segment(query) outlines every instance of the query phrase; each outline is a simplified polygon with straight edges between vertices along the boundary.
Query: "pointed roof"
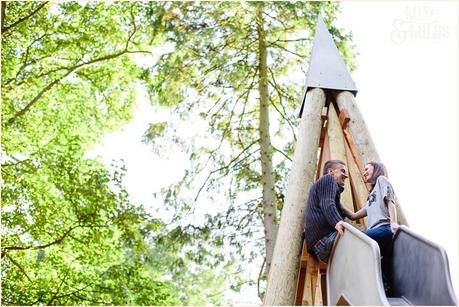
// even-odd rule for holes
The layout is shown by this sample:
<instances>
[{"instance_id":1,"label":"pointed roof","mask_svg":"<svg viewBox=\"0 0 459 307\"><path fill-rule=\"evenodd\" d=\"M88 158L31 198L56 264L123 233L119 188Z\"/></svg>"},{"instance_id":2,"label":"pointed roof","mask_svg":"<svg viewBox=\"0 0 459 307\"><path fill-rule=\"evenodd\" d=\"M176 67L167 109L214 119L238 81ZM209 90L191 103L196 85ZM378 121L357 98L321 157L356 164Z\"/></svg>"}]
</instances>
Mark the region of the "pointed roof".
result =
<instances>
[{"instance_id":1,"label":"pointed roof","mask_svg":"<svg viewBox=\"0 0 459 307\"><path fill-rule=\"evenodd\" d=\"M355 84L350 75L345 63L342 58L334 42L332 37L320 16L318 16L316 30L306 82L306 88L300 112L300 118L303 110L306 94L308 88L317 88L351 91L355 96L358 91Z\"/></svg>"}]
</instances>

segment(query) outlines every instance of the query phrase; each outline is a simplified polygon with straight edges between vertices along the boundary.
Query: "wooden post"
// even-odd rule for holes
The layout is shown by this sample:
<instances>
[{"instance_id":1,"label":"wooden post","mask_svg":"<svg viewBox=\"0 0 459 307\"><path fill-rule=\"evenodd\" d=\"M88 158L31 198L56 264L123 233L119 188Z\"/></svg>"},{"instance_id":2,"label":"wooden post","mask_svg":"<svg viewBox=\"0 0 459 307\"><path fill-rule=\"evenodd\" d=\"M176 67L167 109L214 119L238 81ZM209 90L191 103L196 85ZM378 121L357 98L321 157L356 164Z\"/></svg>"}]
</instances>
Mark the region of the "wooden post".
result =
<instances>
[{"instance_id":1,"label":"wooden post","mask_svg":"<svg viewBox=\"0 0 459 307\"><path fill-rule=\"evenodd\" d=\"M324 138L323 145L321 149L320 161L319 161L317 173L316 178L316 180L320 178L322 176L323 170L324 165L326 161L330 160L330 146L329 139L327 131L327 128L322 128L325 132Z\"/></svg>"},{"instance_id":2,"label":"wooden post","mask_svg":"<svg viewBox=\"0 0 459 307\"><path fill-rule=\"evenodd\" d=\"M352 93L345 91L338 93L336 101L340 110L344 109L348 112L350 119L347 125L349 130L351 134L356 148L360 156L361 161L363 166L369 162L374 161L381 161L366 124L355 101L355 99Z\"/></svg>"},{"instance_id":3,"label":"wooden post","mask_svg":"<svg viewBox=\"0 0 459 307\"><path fill-rule=\"evenodd\" d=\"M369 193L365 184L361 173L358 165L354 159L348 144L347 145L347 141L345 145L346 152L348 169L349 173L349 180L353 194L354 204L354 212L359 210L365 206L367 197ZM360 224L365 225L364 220L360 219Z\"/></svg>"},{"instance_id":4,"label":"wooden post","mask_svg":"<svg viewBox=\"0 0 459 307\"><path fill-rule=\"evenodd\" d=\"M316 181L321 176L323 164L324 164L324 159L327 159L327 153L329 158L329 147L326 148L325 146L328 146L328 138L326 141L327 133L327 129L326 124L328 116L328 109L329 108L325 107L322 110L321 116L322 122L322 126L320 136L319 146L320 148L320 152L317 170L316 173ZM324 151L328 150L328 152Z\"/></svg>"},{"instance_id":5,"label":"wooden post","mask_svg":"<svg viewBox=\"0 0 459 307\"><path fill-rule=\"evenodd\" d=\"M370 161L382 162L377 151L368 129L352 93L345 91L343 91L336 95L336 101L340 110L346 110L351 120L346 124L349 130L355 147L360 157L360 161L364 167ZM400 205L396 205L397 209L398 222L404 225L408 225L406 218Z\"/></svg>"},{"instance_id":6,"label":"wooden post","mask_svg":"<svg viewBox=\"0 0 459 307\"><path fill-rule=\"evenodd\" d=\"M287 191L272 261L268 279L267 289L263 305L294 305L295 297L299 267L299 258L301 251L301 236L304 229L304 212L310 187L314 182L317 163L317 157L322 120L320 115L325 103L325 92L319 88L314 88L307 92L298 134L298 138L293 159L292 168L288 182Z\"/></svg>"},{"instance_id":7,"label":"wooden post","mask_svg":"<svg viewBox=\"0 0 459 307\"><path fill-rule=\"evenodd\" d=\"M303 245L302 252L300 260L300 270L298 278L297 288L295 298L295 305L297 306L302 305L302 300L305 294L304 288L305 288L306 275L308 259L309 259L309 255L307 251L307 245L305 241L303 241Z\"/></svg>"},{"instance_id":8,"label":"wooden post","mask_svg":"<svg viewBox=\"0 0 459 307\"><path fill-rule=\"evenodd\" d=\"M328 117L328 123L327 128L330 145L330 156L332 160L340 160L346 163L347 159L346 156L345 145L345 141L340 123L334 107L330 105ZM344 190L341 195L341 204L353 212L354 209L351 188L349 180L345 180Z\"/></svg>"},{"instance_id":9,"label":"wooden post","mask_svg":"<svg viewBox=\"0 0 459 307\"><path fill-rule=\"evenodd\" d=\"M310 261L308 261L308 266L306 269L306 274L304 287L301 305L305 306L312 305L313 303L312 299L313 295L312 294L312 283L311 278L312 280L311 272L312 274L311 268Z\"/></svg>"}]
</instances>

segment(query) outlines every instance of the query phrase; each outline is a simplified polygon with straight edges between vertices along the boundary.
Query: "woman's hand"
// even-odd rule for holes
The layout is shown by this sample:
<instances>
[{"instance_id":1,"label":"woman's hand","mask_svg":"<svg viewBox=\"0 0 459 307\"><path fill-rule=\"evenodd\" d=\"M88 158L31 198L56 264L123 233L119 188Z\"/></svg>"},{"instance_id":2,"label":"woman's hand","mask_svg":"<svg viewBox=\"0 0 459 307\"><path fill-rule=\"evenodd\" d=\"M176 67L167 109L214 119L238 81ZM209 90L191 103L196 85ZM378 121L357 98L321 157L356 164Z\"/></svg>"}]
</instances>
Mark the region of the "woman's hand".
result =
<instances>
[{"instance_id":1,"label":"woman's hand","mask_svg":"<svg viewBox=\"0 0 459 307\"><path fill-rule=\"evenodd\" d=\"M392 233L395 234L399 227L399 224L396 222L391 222L390 225Z\"/></svg>"}]
</instances>

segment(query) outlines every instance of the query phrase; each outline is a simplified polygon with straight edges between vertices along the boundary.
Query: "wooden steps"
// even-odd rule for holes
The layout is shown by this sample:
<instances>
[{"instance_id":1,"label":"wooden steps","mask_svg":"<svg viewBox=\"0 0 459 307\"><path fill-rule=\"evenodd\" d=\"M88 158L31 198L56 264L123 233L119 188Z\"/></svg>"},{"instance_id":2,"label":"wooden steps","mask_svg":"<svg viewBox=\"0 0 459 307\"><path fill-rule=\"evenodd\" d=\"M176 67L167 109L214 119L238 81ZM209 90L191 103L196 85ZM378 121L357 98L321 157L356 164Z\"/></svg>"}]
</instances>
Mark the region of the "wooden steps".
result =
<instances>
[{"instance_id":1,"label":"wooden steps","mask_svg":"<svg viewBox=\"0 0 459 307\"><path fill-rule=\"evenodd\" d=\"M298 276L297 291L295 297L295 306L320 305L326 305L326 274L327 264L317 259L317 257L307 252L307 245L305 241L303 241L303 246L300 261L300 267Z\"/></svg>"}]
</instances>

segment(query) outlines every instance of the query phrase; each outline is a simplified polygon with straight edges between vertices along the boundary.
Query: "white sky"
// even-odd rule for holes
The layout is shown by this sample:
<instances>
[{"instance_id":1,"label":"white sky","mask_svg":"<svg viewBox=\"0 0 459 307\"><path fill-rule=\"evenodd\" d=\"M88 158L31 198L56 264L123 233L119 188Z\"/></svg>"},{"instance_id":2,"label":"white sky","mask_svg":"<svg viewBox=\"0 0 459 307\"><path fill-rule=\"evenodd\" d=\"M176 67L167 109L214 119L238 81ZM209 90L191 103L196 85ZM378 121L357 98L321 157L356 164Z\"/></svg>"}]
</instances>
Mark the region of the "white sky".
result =
<instances>
[{"instance_id":1,"label":"white sky","mask_svg":"<svg viewBox=\"0 0 459 307\"><path fill-rule=\"evenodd\" d=\"M400 1L347 1L342 4L342 13L336 24L353 34L359 55L357 59L357 70L352 76L358 87L357 102L366 121L381 158L387 167L388 172L411 228L418 233L445 248L448 254L453 284L457 295L458 263L458 113L458 56L457 31L458 4L454 1L412 1L408 2ZM128 170L125 182L134 201L144 203L148 208L162 204L153 202L152 193L180 178L186 165L186 156L173 151L166 160L157 160L148 146L141 144L141 138L149 123L158 120L167 120L167 112L147 105L145 99L139 99L139 105L133 122L117 133L109 135L104 139L103 145L95 149L108 164L113 159L124 159ZM243 303L259 302L256 296L256 289L242 292L236 302Z\"/></svg>"}]
</instances>

